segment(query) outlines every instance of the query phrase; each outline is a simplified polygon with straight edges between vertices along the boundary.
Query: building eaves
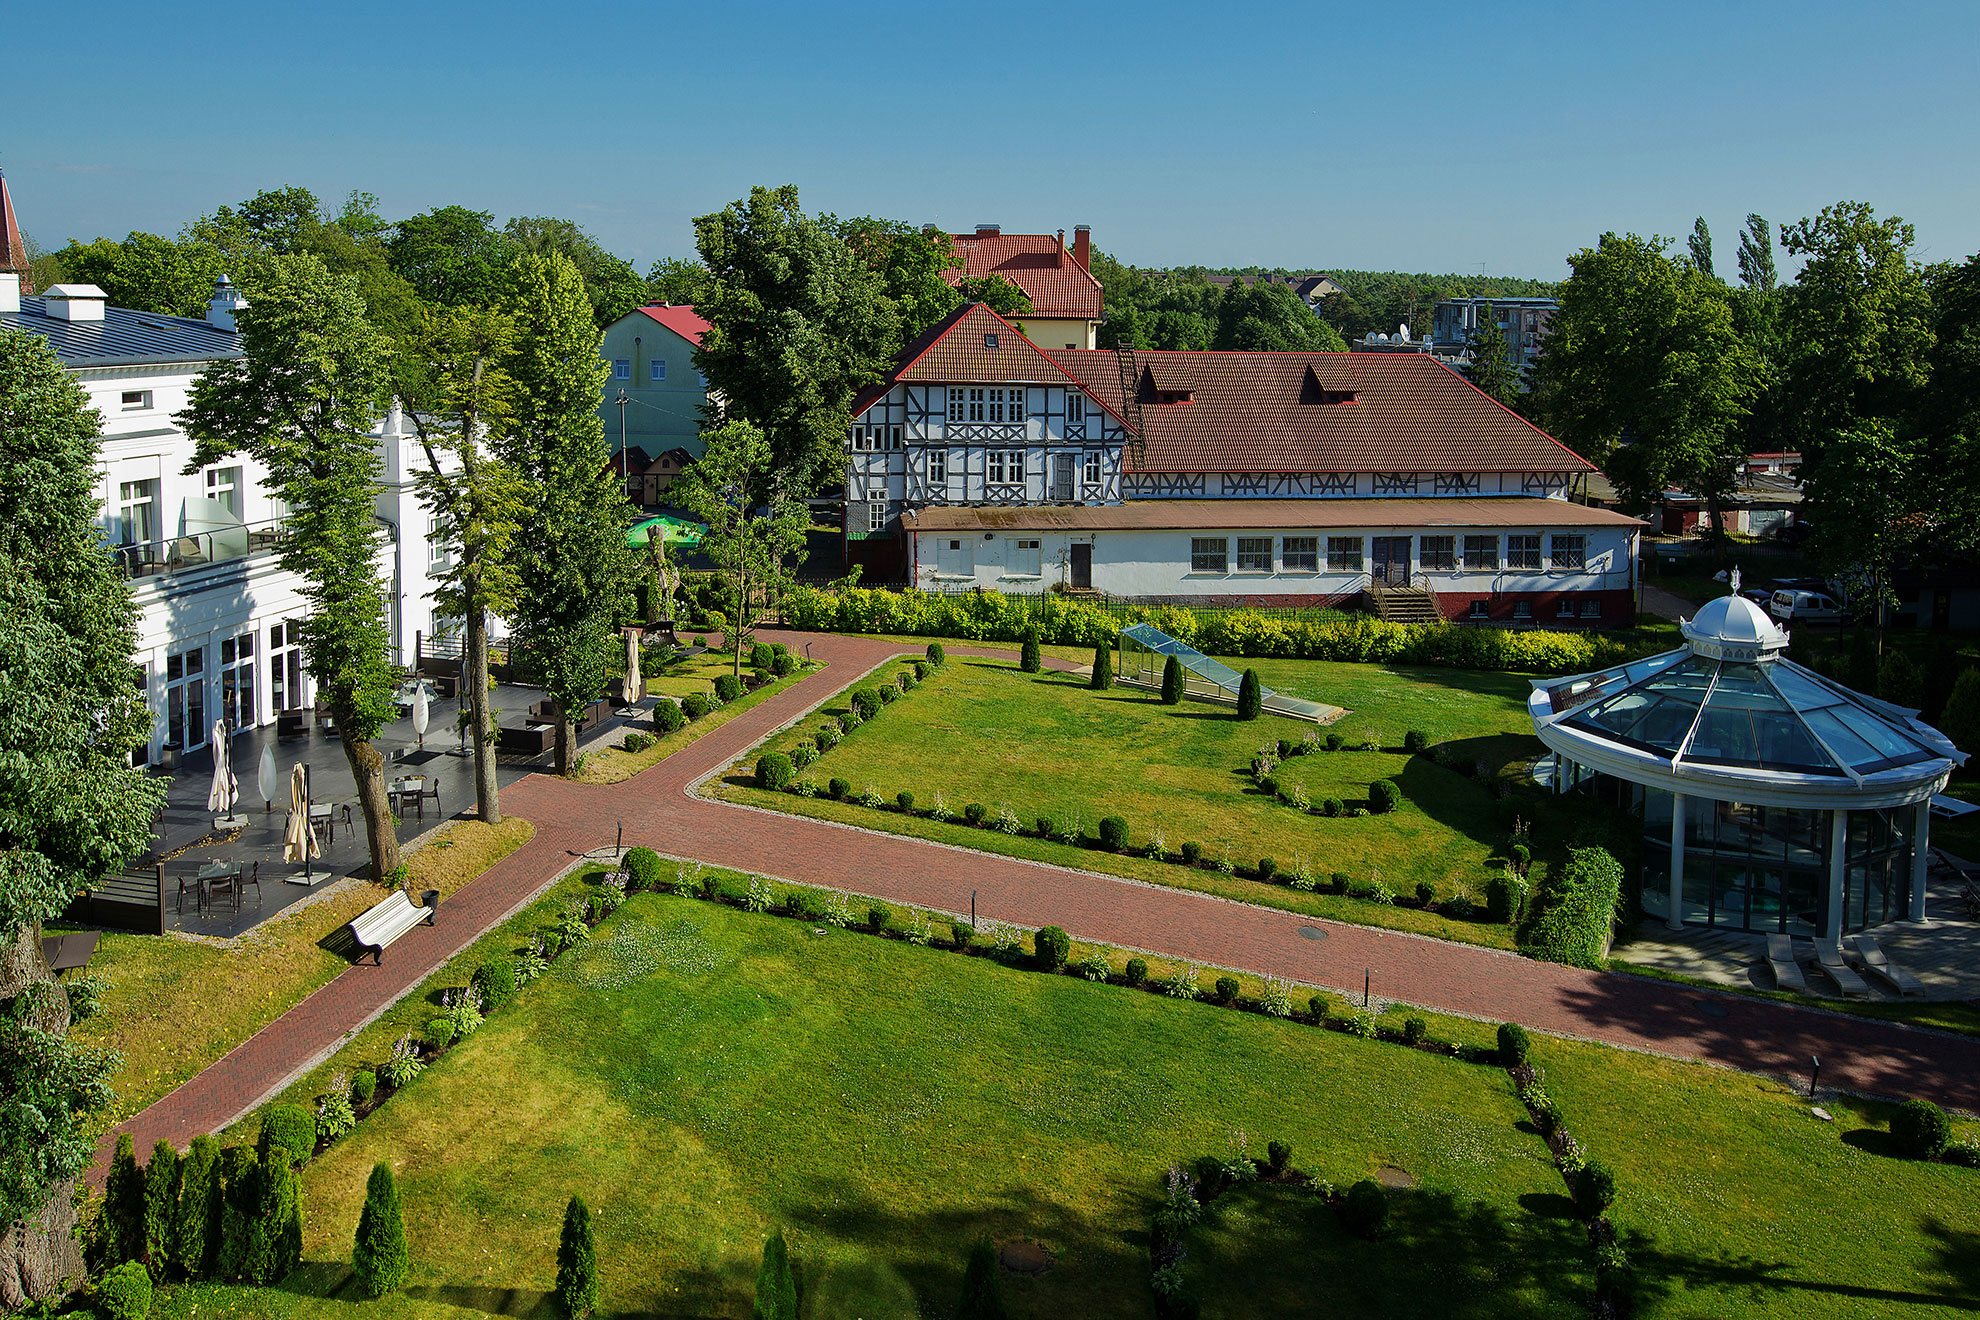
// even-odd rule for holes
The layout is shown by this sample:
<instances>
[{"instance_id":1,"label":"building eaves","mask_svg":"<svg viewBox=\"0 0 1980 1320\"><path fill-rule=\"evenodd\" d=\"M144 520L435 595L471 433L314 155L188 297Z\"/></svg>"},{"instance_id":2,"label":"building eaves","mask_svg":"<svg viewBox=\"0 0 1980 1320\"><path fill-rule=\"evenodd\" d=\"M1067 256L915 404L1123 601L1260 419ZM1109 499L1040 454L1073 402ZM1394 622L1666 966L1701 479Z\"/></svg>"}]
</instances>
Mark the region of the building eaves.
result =
<instances>
[{"instance_id":1,"label":"building eaves","mask_svg":"<svg viewBox=\"0 0 1980 1320\"><path fill-rule=\"evenodd\" d=\"M22 297L19 312L0 313L0 325L40 336L64 365L74 369L208 362L242 357L240 335L199 320L105 306L102 321L72 321L46 315L41 297Z\"/></svg>"}]
</instances>

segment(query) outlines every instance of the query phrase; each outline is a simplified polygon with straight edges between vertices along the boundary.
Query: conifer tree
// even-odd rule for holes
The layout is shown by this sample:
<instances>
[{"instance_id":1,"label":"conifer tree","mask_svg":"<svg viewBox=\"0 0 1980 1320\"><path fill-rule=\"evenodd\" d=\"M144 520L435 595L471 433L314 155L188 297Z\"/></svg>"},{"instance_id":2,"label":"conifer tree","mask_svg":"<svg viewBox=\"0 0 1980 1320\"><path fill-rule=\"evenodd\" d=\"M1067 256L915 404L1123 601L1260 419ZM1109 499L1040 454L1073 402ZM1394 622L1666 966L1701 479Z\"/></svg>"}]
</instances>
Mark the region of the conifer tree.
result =
<instances>
[{"instance_id":1,"label":"conifer tree","mask_svg":"<svg viewBox=\"0 0 1980 1320\"><path fill-rule=\"evenodd\" d=\"M1094 690L1109 690L1113 684L1112 656L1110 641L1103 641L1096 646L1091 673L1090 688Z\"/></svg>"},{"instance_id":2,"label":"conifer tree","mask_svg":"<svg viewBox=\"0 0 1980 1320\"><path fill-rule=\"evenodd\" d=\"M960 1302L956 1315L957 1320L1006 1320L1007 1314L1001 1290L1001 1280L995 1248L988 1237L979 1237L973 1246L966 1266Z\"/></svg>"},{"instance_id":3,"label":"conifer tree","mask_svg":"<svg viewBox=\"0 0 1980 1320\"><path fill-rule=\"evenodd\" d=\"M1248 668L1242 675L1237 704L1237 718L1246 721L1258 719L1262 711L1262 686L1255 669Z\"/></svg>"},{"instance_id":4,"label":"conifer tree","mask_svg":"<svg viewBox=\"0 0 1980 1320\"><path fill-rule=\"evenodd\" d=\"M144 1244L145 1182L143 1169L136 1162L133 1139L126 1131L119 1134L106 1182L104 1209L108 1256L103 1264L105 1268L141 1258Z\"/></svg>"},{"instance_id":5,"label":"conifer tree","mask_svg":"<svg viewBox=\"0 0 1980 1320\"><path fill-rule=\"evenodd\" d=\"M220 1158L222 1197L220 1239L214 1251L215 1263L213 1277L226 1282L247 1277L248 1257L259 1193L260 1160L254 1147L227 1147Z\"/></svg>"},{"instance_id":6,"label":"conifer tree","mask_svg":"<svg viewBox=\"0 0 1980 1320\"><path fill-rule=\"evenodd\" d=\"M170 1275L173 1263L171 1246L175 1227L177 1198L180 1190L180 1161L177 1150L168 1140L161 1138L156 1143L145 1171L143 1213L144 1246L142 1260L154 1282L162 1282Z\"/></svg>"},{"instance_id":7,"label":"conifer tree","mask_svg":"<svg viewBox=\"0 0 1980 1320\"><path fill-rule=\"evenodd\" d=\"M303 1224L300 1187L294 1168L284 1159L277 1157L262 1161L257 1179L254 1217L247 1230L246 1273L250 1281L265 1287L279 1282L300 1263Z\"/></svg>"},{"instance_id":8,"label":"conifer tree","mask_svg":"<svg viewBox=\"0 0 1980 1320\"><path fill-rule=\"evenodd\" d=\"M218 1247L221 1215L220 1147L211 1135L196 1136L181 1164L172 1256L180 1276L190 1279L202 1279L211 1272Z\"/></svg>"},{"instance_id":9,"label":"conifer tree","mask_svg":"<svg viewBox=\"0 0 1980 1320\"><path fill-rule=\"evenodd\" d=\"M558 1266L555 1291L561 1305L573 1320L581 1320L596 1307L599 1293L595 1246L588 1208L581 1198L573 1196L567 1206L557 1257Z\"/></svg>"},{"instance_id":10,"label":"conifer tree","mask_svg":"<svg viewBox=\"0 0 1980 1320\"><path fill-rule=\"evenodd\" d=\"M778 1227L766 1241L759 1270L751 1316L753 1320L797 1320L797 1294L783 1231Z\"/></svg>"},{"instance_id":11,"label":"conifer tree","mask_svg":"<svg viewBox=\"0 0 1980 1320\"><path fill-rule=\"evenodd\" d=\"M1171 654L1165 662L1161 688L1161 703L1168 705L1176 705L1181 703L1185 689L1184 679L1181 665L1177 656Z\"/></svg>"},{"instance_id":12,"label":"conifer tree","mask_svg":"<svg viewBox=\"0 0 1980 1320\"><path fill-rule=\"evenodd\" d=\"M1036 632L1027 632L1022 644L1020 662L1021 673L1039 673L1042 667L1039 642Z\"/></svg>"},{"instance_id":13,"label":"conifer tree","mask_svg":"<svg viewBox=\"0 0 1980 1320\"><path fill-rule=\"evenodd\" d=\"M354 1271L368 1296L378 1297L404 1286L409 1270L409 1252L404 1228L402 1203L391 1168L386 1162L375 1164L368 1181L366 1197L357 1226L353 1254Z\"/></svg>"}]
</instances>

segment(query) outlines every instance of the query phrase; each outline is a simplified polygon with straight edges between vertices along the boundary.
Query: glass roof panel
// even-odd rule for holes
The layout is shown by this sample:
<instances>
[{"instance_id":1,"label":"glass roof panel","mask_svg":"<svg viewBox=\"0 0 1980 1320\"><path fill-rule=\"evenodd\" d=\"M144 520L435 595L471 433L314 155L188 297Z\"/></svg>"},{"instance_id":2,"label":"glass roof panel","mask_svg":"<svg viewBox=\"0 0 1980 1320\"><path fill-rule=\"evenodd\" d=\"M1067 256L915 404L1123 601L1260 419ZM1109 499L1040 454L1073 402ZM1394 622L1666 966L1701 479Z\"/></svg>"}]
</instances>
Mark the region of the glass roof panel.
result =
<instances>
[{"instance_id":1,"label":"glass roof panel","mask_svg":"<svg viewBox=\"0 0 1980 1320\"><path fill-rule=\"evenodd\" d=\"M1705 708L1685 758L1706 763L1772 768L1805 773L1840 774L1840 769L1782 699L1771 689L1756 665L1728 663L1722 667L1719 682Z\"/></svg>"},{"instance_id":2,"label":"glass roof panel","mask_svg":"<svg viewBox=\"0 0 1980 1320\"><path fill-rule=\"evenodd\" d=\"M1841 721L1834 710L1825 709L1803 712L1803 717L1817 736L1853 768L1883 760L1884 755Z\"/></svg>"},{"instance_id":3,"label":"glass roof panel","mask_svg":"<svg viewBox=\"0 0 1980 1320\"><path fill-rule=\"evenodd\" d=\"M1901 733L1870 712L1853 706L1842 706L1834 709L1829 713L1878 751L1880 759L1899 761L1921 759L1925 751L1917 741Z\"/></svg>"},{"instance_id":4,"label":"glass roof panel","mask_svg":"<svg viewBox=\"0 0 1980 1320\"><path fill-rule=\"evenodd\" d=\"M1798 709L1809 710L1848 704L1843 696L1811 677L1784 665L1775 664L1768 677L1781 695Z\"/></svg>"}]
</instances>

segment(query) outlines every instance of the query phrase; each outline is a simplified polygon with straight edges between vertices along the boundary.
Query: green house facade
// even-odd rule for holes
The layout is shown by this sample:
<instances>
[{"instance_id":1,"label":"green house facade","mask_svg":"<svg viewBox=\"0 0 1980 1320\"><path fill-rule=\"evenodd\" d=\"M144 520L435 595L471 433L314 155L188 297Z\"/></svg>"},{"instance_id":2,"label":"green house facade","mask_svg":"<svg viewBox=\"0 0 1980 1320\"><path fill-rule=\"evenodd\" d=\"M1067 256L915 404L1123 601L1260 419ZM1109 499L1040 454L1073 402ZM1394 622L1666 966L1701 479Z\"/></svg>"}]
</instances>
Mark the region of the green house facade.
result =
<instances>
[{"instance_id":1,"label":"green house facade","mask_svg":"<svg viewBox=\"0 0 1980 1320\"><path fill-rule=\"evenodd\" d=\"M700 433L707 389L691 357L708 325L691 307L663 305L641 307L605 328L600 351L610 370L598 405L607 444L616 462L622 437L626 447L655 457L678 448L697 458L702 452Z\"/></svg>"}]
</instances>

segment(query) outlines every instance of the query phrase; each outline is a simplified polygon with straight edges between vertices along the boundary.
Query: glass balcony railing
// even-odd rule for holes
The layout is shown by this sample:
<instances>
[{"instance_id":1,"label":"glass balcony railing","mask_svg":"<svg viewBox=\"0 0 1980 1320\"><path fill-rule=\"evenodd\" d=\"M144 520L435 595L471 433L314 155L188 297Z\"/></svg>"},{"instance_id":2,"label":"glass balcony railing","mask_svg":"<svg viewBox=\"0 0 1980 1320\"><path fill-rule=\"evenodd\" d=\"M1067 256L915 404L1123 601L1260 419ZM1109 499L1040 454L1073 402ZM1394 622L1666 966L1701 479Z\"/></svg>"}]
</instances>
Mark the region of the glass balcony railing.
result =
<instances>
[{"instance_id":1,"label":"glass balcony railing","mask_svg":"<svg viewBox=\"0 0 1980 1320\"><path fill-rule=\"evenodd\" d=\"M188 532L184 535L138 544L111 547L111 552L126 578L135 580L190 571L279 549L285 537L285 520L277 519Z\"/></svg>"}]
</instances>

